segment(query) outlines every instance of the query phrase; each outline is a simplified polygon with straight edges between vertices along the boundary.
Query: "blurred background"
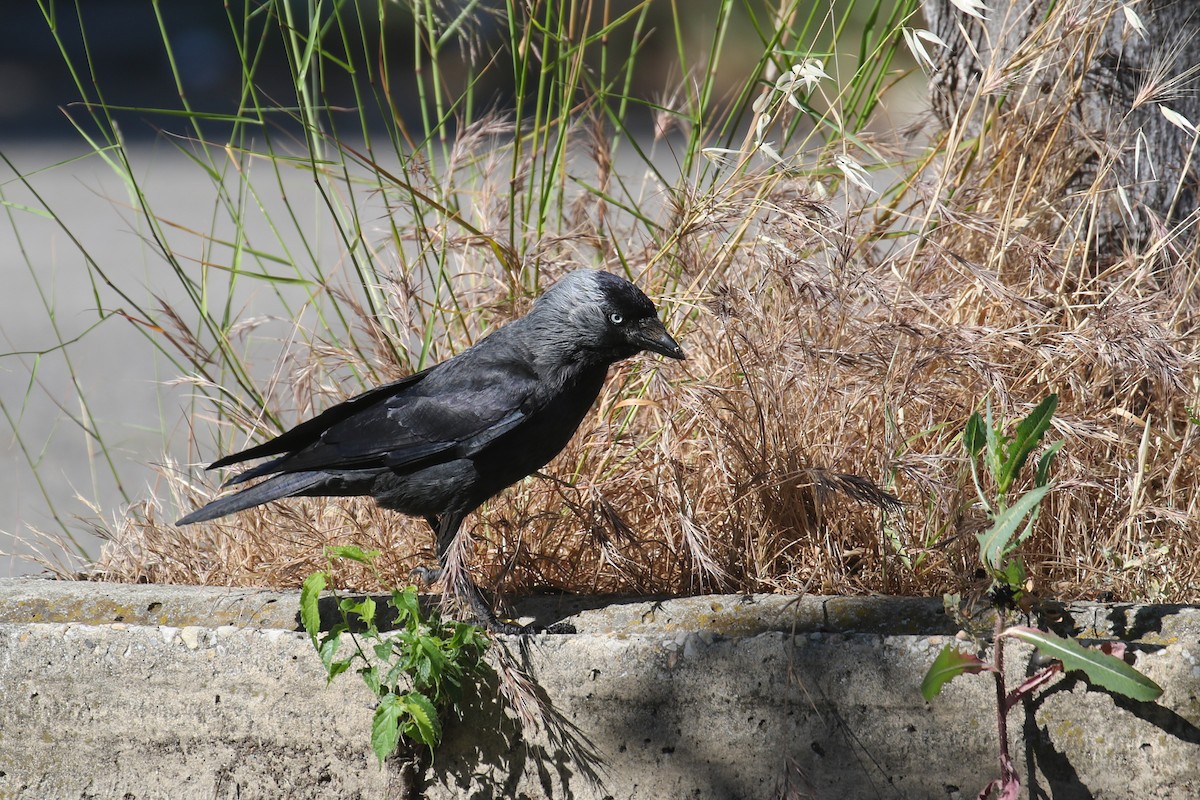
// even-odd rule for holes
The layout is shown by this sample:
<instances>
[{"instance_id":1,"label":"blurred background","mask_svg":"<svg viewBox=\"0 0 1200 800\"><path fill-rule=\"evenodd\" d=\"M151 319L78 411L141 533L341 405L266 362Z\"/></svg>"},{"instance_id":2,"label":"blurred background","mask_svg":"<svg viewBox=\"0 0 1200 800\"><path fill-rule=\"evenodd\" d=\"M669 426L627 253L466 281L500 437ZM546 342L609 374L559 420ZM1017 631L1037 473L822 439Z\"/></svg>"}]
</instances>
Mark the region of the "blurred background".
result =
<instances>
[{"instance_id":1,"label":"blurred background","mask_svg":"<svg viewBox=\"0 0 1200 800\"><path fill-rule=\"evenodd\" d=\"M127 0L93 0L78 9L88 35L85 42L75 10L60 4L61 17L53 13L54 7L36 3L15 4L6 10L9 22L0 32L0 132L7 144L54 139L74 142L76 134L62 110L79 99L73 79L50 29L53 25L61 30L71 60L81 64L86 49L96 70L88 79L100 86L110 104L134 107L172 107L178 103L153 6L158 5L164 27L177 31L177 57L184 59L181 72L191 81L184 89L198 105L235 110L239 85L239 63L230 38L226 14L219 4L152 4ZM139 114L142 123L127 126L126 136L153 137L155 125L166 121Z\"/></svg>"},{"instance_id":2,"label":"blurred background","mask_svg":"<svg viewBox=\"0 0 1200 800\"><path fill-rule=\"evenodd\" d=\"M66 57L76 64L91 62L93 74L82 76L85 82L96 85L123 125L123 136L150 139L165 131L184 128L176 115L148 113L147 108L178 109L178 88L182 89L193 108L216 113L235 113L242 88L241 63L224 4L180 3L148 3L137 0L91 0L78 6L43 1L6 8L9 23L0 32L0 135L6 143L76 138L75 128L63 115L79 99L74 80L49 29L56 28L66 46ZM653 98L678 87L679 80L670 27L674 25L668 0L652 0L642 36L638 70L630 87L632 97ZM293 92L286 51L278 36L259 37L243 29L240 38L259 42L255 80L265 95L285 100ZM760 51L752 21L744 12L729 19L730 36L745 43L744 51L724 53L720 71L724 90L740 86ZM508 32L503 13L492 3L472 3L470 32L459 47L484 52L498 51ZM393 13L385 20L388 52L376 55L387 59L393 75L402 74L413 64L413 27L406 13ZM513 85L501 82L504 70L493 70L476 88L481 104L501 110L511 107ZM695 4L685 17L698 44L711 38L715 7L703 2ZM416 123L416 97L397 85L393 100L408 122ZM335 81L322 87L332 100L341 100L348 111L356 105L351 85ZM606 4L613 18L643 4L630 0L616 0ZM611 37L614 48L628 47L632 27L615 27ZM447 0L441 13L452 16L468 4L465 0ZM377 36L379 19L363 16L368 42ZM168 59L173 58L185 84L176 88ZM169 55L162 44L164 30L174 49ZM455 66L451 59L442 67L453 77ZM373 1L359 4L369 12ZM336 36L325 44L337 47Z\"/></svg>"}]
</instances>

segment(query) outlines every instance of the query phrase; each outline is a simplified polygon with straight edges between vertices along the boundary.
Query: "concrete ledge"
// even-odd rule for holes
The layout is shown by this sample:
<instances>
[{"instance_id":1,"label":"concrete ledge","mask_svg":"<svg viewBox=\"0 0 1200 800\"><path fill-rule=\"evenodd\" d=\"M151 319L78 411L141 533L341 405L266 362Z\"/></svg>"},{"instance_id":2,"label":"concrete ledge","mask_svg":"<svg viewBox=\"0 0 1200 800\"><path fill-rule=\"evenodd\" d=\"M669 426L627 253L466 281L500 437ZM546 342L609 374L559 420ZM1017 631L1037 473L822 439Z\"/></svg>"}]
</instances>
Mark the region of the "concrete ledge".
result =
<instances>
[{"instance_id":1,"label":"concrete ledge","mask_svg":"<svg viewBox=\"0 0 1200 800\"><path fill-rule=\"evenodd\" d=\"M888 598L699 597L676 600L540 600L519 604L517 612L538 620L571 619L579 635L508 638L504 643L556 710L560 722L543 730L521 729L486 686L463 722L451 726L422 787L413 785L398 763L379 768L368 747L372 697L351 674L326 687L319 663L296 623L297 594L193 587L132 586L0 579L0 680L6 709L0 716L0 798L194 798L573 797L577 798L972 797L997 773L991 682L975 675L955 682L932 705L923 703L917 688L928 663L956 630L935 601ZM1137 665L1167 690L1158 704L1134 703L1091 688L1068 674L1010 716L1010 730L1024 783L1043 797L1200 797L1200 609L1176 606L1083 606L1064 610L1064 625L1089 638L1121 637L1137 643ZM1009 650L1015 679L1029 667L1030 652Z\"/></svg>"}]
</instances>

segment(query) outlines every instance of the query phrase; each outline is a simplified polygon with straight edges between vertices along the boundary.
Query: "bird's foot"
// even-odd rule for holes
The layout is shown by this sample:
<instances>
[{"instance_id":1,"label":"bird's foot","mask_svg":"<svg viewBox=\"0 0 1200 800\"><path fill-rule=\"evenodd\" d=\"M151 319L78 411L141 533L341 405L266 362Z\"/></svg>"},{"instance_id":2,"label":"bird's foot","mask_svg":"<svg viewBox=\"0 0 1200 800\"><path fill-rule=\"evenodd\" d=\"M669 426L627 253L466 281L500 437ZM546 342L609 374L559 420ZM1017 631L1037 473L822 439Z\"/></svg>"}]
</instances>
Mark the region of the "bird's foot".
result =
<instances>
[{"instance_id":1,"label":"bird's foot","mask_svg":"<svg viewBox=\"0 0 1200 800\"><path fill-rule=\"evenodd\" d=\"M409 571L409 578L418 582L421 588L428 588L441 579L443 572L441 567L431 568L418 566Z\"/></svg>"},{"instance_id":2,"label":"bird's foot","mask_svg":"<svg viewBox=\"0 0 1200 800\"><path fill-rule=\"evenodd\" d=\"M475 616L490 632L511 635L527 635L543 633L558 634L571 634L576 633L576 628L569 623L560 622L549 626L522 625L514 622L501 620L484 599L475 586L473 591L468 594L468 601L471 609Z\"/></svg>"}]
</instances>

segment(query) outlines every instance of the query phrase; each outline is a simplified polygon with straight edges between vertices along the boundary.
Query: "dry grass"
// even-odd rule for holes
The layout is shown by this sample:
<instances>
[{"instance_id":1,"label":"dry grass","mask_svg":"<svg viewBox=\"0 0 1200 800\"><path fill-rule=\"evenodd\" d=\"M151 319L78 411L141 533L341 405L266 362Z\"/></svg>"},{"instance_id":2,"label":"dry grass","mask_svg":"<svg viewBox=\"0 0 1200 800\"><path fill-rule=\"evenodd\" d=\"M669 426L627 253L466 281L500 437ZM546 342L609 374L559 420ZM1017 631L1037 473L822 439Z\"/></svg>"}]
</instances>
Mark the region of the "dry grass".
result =
<instances>
[{"instance_id":1,"label":"dry grass","mask_svg":"<svg viewBox=\"0 0 1200 800\"><path fill-rule=\"evenodd\" d=\"M1061 189L1077 177L1078 121L1024 86L1053 82L1052 95L1068 98L1079 89L1077 53L1104 20L1087 18L1069 30L1044 24L1010 65L998 65L948 131L911 159L895 191L870 197L837 181L829 160L846 145L838 141L811 157L821 170L727 169L728 179L702 184L689 177L639 210L660 220L660 236L652 236L591 193L568 199L569 235L549 236L520 262L497 267L493 251L476 237L455 238L446 223L433 239L453 253L466 314L461 328L441 327L439 358L528 307L530 285L578 267L599 265L621 272L613 240L633 277L659 302L689 356L682 366L645 357L620 366L571 444L545 471L499 496L468 521L476 578L508 595L545 590L590 593L798 592L931 594L968 588L977 577L975 534L982 524L958 436L971 412L989 400L999 418L1017 419L1053 390L1062 396L1052 433L1066 440L1038 530L1022 551L1040 591L1060 596L1189 601L1200 599L1200 458L1186 408L1200 405L1197 364L1200 261L1187 218L1105 262L1090 249L1088 216L1113 200L1110 168L1068 201ZM294 586L323 565L322 544L351 543L380 550L384 580L404 583L412 567L433 562L432 537L424 523L380 512L369 502L339 499L286 501L180 531L161 510L189 509L211 496L211 486L189 469L166 470L172 497L133 508L115 527L91 575L114 580ZM328 381L347 354L314 348L281 379L292 387L291 422L336 400ZM477 227L502 241L507 229L508 170L491 168L475 187ZM417 328L438 311L421 304L429 285L408 274L383 288L398 329ZM571 171L606 186L615 160L589 121L588 147L571 152ZM495 120L460 136L454 154L465 163L490 157ZM384 354L408 346L364 315L364 331L378 341L376 369L386 377L403 373ZM1134 141L1105 141L1110 166L1132 156ZM341 566L345 586L367 589L371 576ZM254 430L255 420L234 417L240 430ZM904 501L897 511L881 490Z\"/></svg>"}]
</instances>

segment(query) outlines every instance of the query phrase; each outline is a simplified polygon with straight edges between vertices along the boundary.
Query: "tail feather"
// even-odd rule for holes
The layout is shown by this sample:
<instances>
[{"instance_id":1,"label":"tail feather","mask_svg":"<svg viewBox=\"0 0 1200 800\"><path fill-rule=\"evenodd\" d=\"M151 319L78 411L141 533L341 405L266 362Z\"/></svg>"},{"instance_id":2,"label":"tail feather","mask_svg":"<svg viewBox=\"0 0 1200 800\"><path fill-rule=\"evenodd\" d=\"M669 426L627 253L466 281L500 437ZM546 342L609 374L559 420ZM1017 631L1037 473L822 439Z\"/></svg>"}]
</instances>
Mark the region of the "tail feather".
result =
<instances>
[{"instance_id":1,"label":"tail feather","mask_svg":"<svg viewBox=\"0 0 1200 800\"><path fill-rule=\"evenodd\" d=\"M174 525L179 526L210 520L263 504L272 500L299 495L320 485L329 478L325 472L298 472L278 475L256 485L228 496L217 499L178 520Z\"/></svg>"}]
</instances>

